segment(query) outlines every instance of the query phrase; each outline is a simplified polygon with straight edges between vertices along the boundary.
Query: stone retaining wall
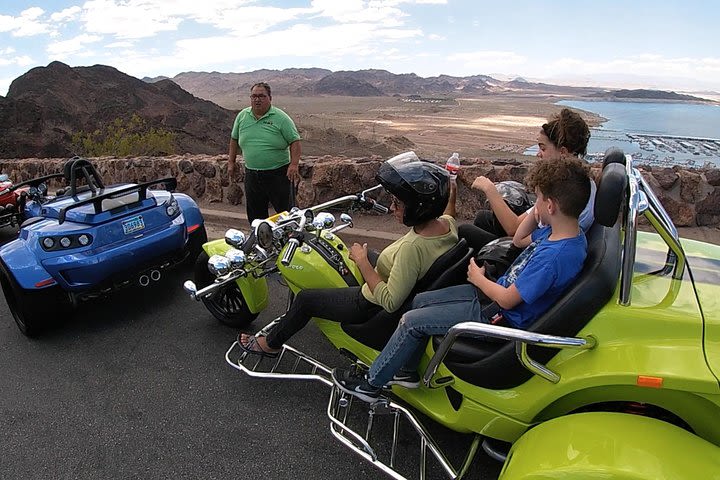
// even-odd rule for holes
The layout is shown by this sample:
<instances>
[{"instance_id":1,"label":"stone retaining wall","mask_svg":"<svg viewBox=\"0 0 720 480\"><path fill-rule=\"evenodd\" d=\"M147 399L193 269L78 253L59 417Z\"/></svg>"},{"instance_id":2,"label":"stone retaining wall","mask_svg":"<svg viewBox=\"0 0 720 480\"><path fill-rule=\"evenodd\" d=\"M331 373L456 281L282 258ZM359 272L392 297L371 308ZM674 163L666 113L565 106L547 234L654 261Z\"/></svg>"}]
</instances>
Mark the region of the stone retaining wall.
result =
<instances>
[{"instance_id":1,"label":"stone retaining wall","mask_svg":"<svg viewBox=\"0 0 720 480\"><path fill-rule=\"evenodd\" d=\"M122 182L141 182L170 176L178 179L178 190L205 204L226 202L234 205L242 204L244 196L242 185L244 171L240 167L232 183L227 177L227 156L187 155L183 156L124 158L104 157L91 159L107 184ZM644 176L662 202L677 226L720 226L720 169L642 168ZM382 159L378 157L350 158L325 156L321 157L303 157L299 171L303 179L297 193L298 205L303 206L323 202L344 194L354 193L375 184L374 176ZM475 176L484 175L494 181L511 180L523 181L530 162L477 161L470 165L463 165L459 174L458 217L464 220L473 219L475 212L484 205L484 195L470 188ZM0 159L0 172L5 173L16 183L39 176L60 172L66 159Z\"/></svg>"}]
</instances>

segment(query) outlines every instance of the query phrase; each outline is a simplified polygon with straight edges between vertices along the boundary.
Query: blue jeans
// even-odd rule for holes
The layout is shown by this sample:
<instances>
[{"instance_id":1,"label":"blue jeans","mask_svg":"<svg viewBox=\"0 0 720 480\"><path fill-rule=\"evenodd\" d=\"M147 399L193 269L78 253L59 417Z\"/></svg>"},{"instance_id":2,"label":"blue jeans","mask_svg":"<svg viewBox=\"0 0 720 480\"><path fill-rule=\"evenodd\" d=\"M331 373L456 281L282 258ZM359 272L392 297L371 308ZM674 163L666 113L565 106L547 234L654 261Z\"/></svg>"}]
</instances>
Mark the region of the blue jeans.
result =
<instances>
[{"instance_id":1,"label":"blue jeans","mask_svg":"<svg viewBox=\"0 0 720 480\"><path fill-rule=\"evenodd\" d=\"M370 367L368 378L370 384L377 387L383 387L399 370L412 371L416 370L429 337L435 335L443 335L454 325L467 321L478 321L486 323L488 321L482 315L482 306L477 295L478 289L470 283L418 294L412 302L412 309L403 315L396 330L385 347Z\"/></svg>"}]
</instances>

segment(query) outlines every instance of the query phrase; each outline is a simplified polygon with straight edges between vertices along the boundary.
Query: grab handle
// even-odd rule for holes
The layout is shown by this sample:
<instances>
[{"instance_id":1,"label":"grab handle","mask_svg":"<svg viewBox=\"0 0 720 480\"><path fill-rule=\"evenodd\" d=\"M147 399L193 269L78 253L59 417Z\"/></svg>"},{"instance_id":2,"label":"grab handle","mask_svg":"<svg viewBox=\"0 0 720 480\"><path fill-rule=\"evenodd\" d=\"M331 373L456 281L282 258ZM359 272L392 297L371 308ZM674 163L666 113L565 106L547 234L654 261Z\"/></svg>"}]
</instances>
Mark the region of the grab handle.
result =
<instances>
[{"instance_id":1,"label":"grab handle","mask_svg":"<svg viewBox=\"0 0 720 480\"><path fill-rule=\"evenodd\" d=\"M291 262L297 248L300 244L299 239L295 238L291 238L288 242L287 247L281 259L281 264L285 266L289 266Z\"/></svg>"}]
</instances>

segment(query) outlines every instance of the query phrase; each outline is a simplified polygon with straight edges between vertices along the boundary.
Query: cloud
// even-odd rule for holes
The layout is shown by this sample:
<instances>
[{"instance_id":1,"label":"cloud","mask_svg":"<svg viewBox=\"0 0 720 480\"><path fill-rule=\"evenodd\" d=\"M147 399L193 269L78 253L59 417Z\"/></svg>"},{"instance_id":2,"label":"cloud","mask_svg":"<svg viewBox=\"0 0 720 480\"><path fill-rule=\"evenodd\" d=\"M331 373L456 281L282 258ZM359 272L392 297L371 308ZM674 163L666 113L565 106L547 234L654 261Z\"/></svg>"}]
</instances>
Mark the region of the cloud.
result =
<instances>
[{"instance_id":1,"label":"cloud","mask_svg":"<svg viewBox=\"0 0 720 480\"><path fill-rule=\"evenodd\" d=\"M79 6L74 6L65 9L59 12L52 13L50 17L53 22L64 23L74 20L77 18L82 10Z\"/></svg>"},{"instance_id":2,"label":"cloud","mask_svg":"<svg viewBox=\"0 0 720 480\"><path fill-rule=\"evenodd\" d=\"M26 55L15 55L16 49L12 47L8 47L0 49L0 67L15 66L25 67L34 63L33 59Z\"/></svg>"},{"instance_id":3,"label":"cloud","mask_svg":"<svg viewBox=\"0 0 720 480\"><path fill-rule=\"evenodd\" d=\"M90 0L84 3L81 19L85 24L85 29L90 33L114 35L119 38L138 38L151 37L160 32L176 30L181 19L167 13L173 11L173 7L165 2L131 0L121 3L117 3L112 0Z\"/></svg>"},{"instance_id":4,"label":"cloud","mask_svg":"<svg viewBox=\"0 0 720 480\"><path fill-rule=\"evenodd\" d=\"M318 15L322 17L326 17L343 24L354 23L373 23L385 26L398 26L403 25L403 18L407 16L404 12L394 6L399 2L379 1L366 2L362 0L345 0L341 1L333 0L312 0L312 7L318 11Z\"/></svg>"},{"instance_id":5,"label":"cloud","mask_svg":"<svg viewBox=\"0 0 720 480\"><path fill-rule=\"evenodd\" d=\"M44 9L37 7L32 7L21 12L20 16L16 17L5 15L0 15L0 32L11 32L14 37L28 37L52 32L52 30L49 24L38 20L44 13Z\"/></svg>"},{"instance_id":6,"label":"cloud","mask_svg":"<svg viewBox=\"0 0 720 480\"><path fill-rule=\"evenodd\" d=\"M85 45L103 40L101 36L85 34L82 34L68 40L51 43L47 46L47 51L50 56L54 58L64 58L72 54L83 54L80 56L88 56Z\"/></svg>"}]
</instances>

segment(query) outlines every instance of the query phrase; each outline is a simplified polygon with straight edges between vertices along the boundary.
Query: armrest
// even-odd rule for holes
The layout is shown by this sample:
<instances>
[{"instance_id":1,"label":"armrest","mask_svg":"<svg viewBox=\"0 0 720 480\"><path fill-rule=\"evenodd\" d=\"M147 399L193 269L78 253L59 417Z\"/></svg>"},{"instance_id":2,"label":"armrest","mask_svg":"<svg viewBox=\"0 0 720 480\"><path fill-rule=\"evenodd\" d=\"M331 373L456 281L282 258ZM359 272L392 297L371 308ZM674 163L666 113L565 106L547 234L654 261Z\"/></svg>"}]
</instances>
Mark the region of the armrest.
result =
<instances>
[{"instance_id":1,"label":"armrest","mask_svg":"<svg viewBox=\"0 0 720 480\"><path fill-rule=\"evenodd\" d=\"M575 349L593 349L597 343L595 338L591 336L585 337L562 337L538 333L512 328L470 321L458 324L450 328L437 350L431 359L423 376L423 381L426 386L431 386L431 381L441 363L457 338L462 336L473 337L491 337L515 342L516 353L521 364L530 371L553 383L557 383L560 379L559 375L531 358L527 355L527 344L560 349L570 348Z\"/></svg>"}]
</instances>

